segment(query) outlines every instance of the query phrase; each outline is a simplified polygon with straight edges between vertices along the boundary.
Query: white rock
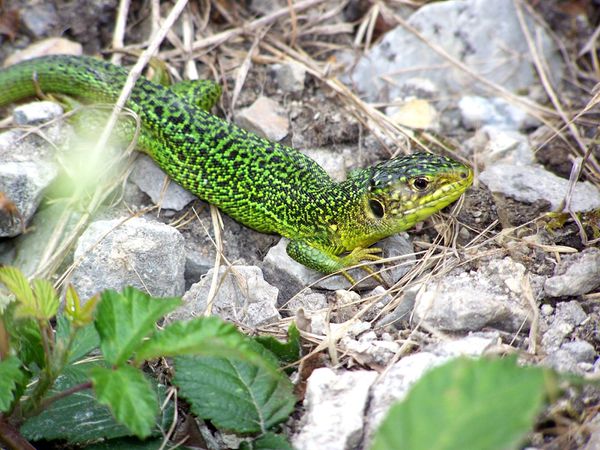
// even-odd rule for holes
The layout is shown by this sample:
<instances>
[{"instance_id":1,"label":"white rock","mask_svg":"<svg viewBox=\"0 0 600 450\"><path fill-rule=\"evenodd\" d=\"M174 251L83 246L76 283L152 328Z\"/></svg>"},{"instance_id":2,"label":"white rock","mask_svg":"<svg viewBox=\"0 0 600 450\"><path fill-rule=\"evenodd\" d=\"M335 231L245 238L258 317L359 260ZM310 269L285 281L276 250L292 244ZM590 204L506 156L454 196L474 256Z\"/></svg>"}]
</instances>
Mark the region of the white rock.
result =
<instances>
[{"instance_id":1,"label":"white rock","mask_svg":"<svg viewBox=\"0 0 600 450\"><path fill-rule=\"evenodd\" d=\"M29 103L16 107L13 111L13 118L16 124L21 125L32 125L45 123L53 119L60 117L63 113L63 108L57 103L49 101L40 101L42 102Z\"/></svg>"},{"instance_id":2,"label":"white rock","mask_svg":"<svg viewBox=\"0 0 600 450\"><path fill-rule=\"evenodd\" d=\"M341 348L363 365L377 365L384 368L400 350L400 343L374 339L376 333L372 332L361 335L358 340L353 339L348 336L343 337L340 341Z\"/></svg>"},{"instance_id":3,"label":"white rock","mask_svg":"<svg viewBox=\"0 0 600 450\"><path fill-rule=\"evenodd\" d=\"M418 9L408 20L408 24L417 29L429 43L440 46L452 57L459 60L479 75L514 92L528 89L538 82L529 49L512 0L455 0L430 3ZM415 77L429 78L446 95L483 91L482 86L472 77L441 56L404 27L398 26L383 37L358 63L351 78L370 101L388 101L401 95L404 83ZM560 59L550 38L543 28L525 13L525 20L531 34L540 45L541 56L549 65L554 80L559 80L562 73Z\"/></svg>"},{"instance_id":4,"label":"white rock","mask_svg":"<svg viewBox=\"0 0 600 450\"><path fill-rule=\"evenodd\" d=\"M277 303L278 289L264 281L261 269L255 266L233 266L231 267L220 267L217 291L212 303L211 314L236 323L242 323L250 327L254 327L278 321L281 317L277 309ZM181 319L183 320L203 315L207 308L208 297L211 286L214 270L212 269L202 279L188 290L183 297L184 305L169 316L169 320Z\"/></svg>"},{"instance_id":5,"label":"white rock","mask_svg":"<svg viewBox=\"0 0 600 450\"><path fill-rule=\"evenodd\" d=\"M450 357L468 356L475 357L481 356L501 343L499 332L488 332L486 333L473 333L463 338L446 341L443 341L426 348L425 351L433 353L439 356Z\"/></svg>"},{"instance_id":6,"label":"white rock","mask_svg":"<svg viewBox=\"0 0 600 450\"><path fill-rule=\"evenodd\" d=\"M514 292L506 285L506 280L515 277L520 280L524 275L525 267L508 257L501 260L492 260L477 271L465 272L447 276L436 283L432 282L425 285L417 297L413 319L417 324L422 320L431 327L448 331L477 331L484 327L489 326L512 332L527 328L532 317L525 300L521 298L520 292ZM520 285L520 282L511 282L510 285Z\"/></svg>"},{"instance_id":7,"label":"white rock","mask_svg":"<svg viewBox=\"0 0 600 450\"><path fill-rule=\"evenodd\" d=\"M274 64L271 68L275 76L275 79L280 89L286 92L300 92L304 90L304 85L306 77L306 69L301 65L294 62L288 62L281 64Z\"/></svg>"},{"instance_id":8,"label":"white rock","mask_svg":"<svg viewBox=\"0 0 600 450\"><path fill-rule=\"evenodd\" d=\"M295 450L313 450L317 449L338 450L349 450L357 448L363 436L365 407L366 409L369 390L377 375L375 371L357 371L337 373L328 368L319 368L314 371L308 379L306 395L304 402L306 412L303 418L298 433L291 438Z\"/></svg>"},{"instance_id":9,"label":"white rock","mask_svg":"<svg viewBox=\"0 0 600 450\"><path fill-rule=\"evenodd\" d=\"M590 248L580 253L572 255L566 255L556 267L554 276L547 279L544 284L544 290L550 297L573 296L586 294L590 292L600 285L600 250L594 248Z\"/></svg>"},{"instance_id":10,"label":"white rock","mask_svg":"<svg viewBox=\"0 0 600 450\"><path fill-rule=\"evenodd\" d=\"M76 267L73 273L72 282L83 300L107 288L119 290L126 286L133 286L156 297L169 297L182 295L184 290L184 275L185 261L184 240L178 230L167 225L142 218L133 218L126 221L122 219L98 221L91 224L78 240L74 256Z\"/></svg>"},{"instance_id":11,"label":"white rock","mask_svg":"<svg viewBox=\"0 0 600 450\"><path fill-rule=\"evenodd\" d=\"M491 166L479 175L479 180L488 186L492 192L500 193L506 196L522 202L534 203L544 200L549 202L553 210L557 210L567 194L569 181L559 177L539 166L526 166L500 163ZM570 204L572 211L577 212L589 211L600 208L600 189L588 182L577 182L573 190Z\"/></svg>"},{"instance_id":12,"label":"white rock","mask_svg":"<svg viewBox=\"0 0 600 450\"><path fill-rule=\"evenodd\" d=\"M487 125L510 131L528 128L538 125L539 121L536 120L522 109L516 105L510 103L503 99L498 97L492 98L487 98L479 96L468 95L461 98L458 105L460 110L463 124L468 128L473 129L477 129Z\"/></svg>"},{"instance_id":13,"label":"white rock","mask_svg":"<svg viewBox=\"0 0 600 450\"><path fill-rule=\"evenodd\" d=\"M481 153L481 159L485 168L501 163L517 165L529 165L533 164L535 160L535 156L528 141L527 136L514 131L500 129L496 127L487 125L483 127L480 131L487 139L487 143Z\"/></svg>"},{"instance_id":14,"label":"white rock","mask_svg":"<svg viewBox=\"0 0 600 450\"><path fill-rule=\"evenodd\" d=\"M286 137L289 131L289 121L285 112L276 101L266 97L261 96L249 107L242 110L235 118L237 124L243 128L256 133L268 139L275 141L279 141Z\"/></svg>"},{"instance_id":15,"label":"white rock","mask_svg":"<svg viewBox=\"0 0 600 450\"><path fill-rule=\"evenodd\" d=\"M151 158L145 155L139 155L130 176L130 180L136 184L142 191L148 195L155 204L159 205L164 209L169 209L179 211L192 201L198 198L170 179L169 178L166 190L162 191L165 181L168 177L152 160Z\"/></svg>"},{"instance_id":16,"label":"white rock","mask_svg":"<svg viewBox=\"0 0 600 450\"><path fill-rule=\"evenodd\" d=\"M557 304L555 309L554 316L550 317L547 330L543 334L541 342L545 352L549 354L558 350L565 339L573 332L574 328L582 323L587 317L587 315L579 303L575 301L563 302Z\"/></svg>"}]
</instances>

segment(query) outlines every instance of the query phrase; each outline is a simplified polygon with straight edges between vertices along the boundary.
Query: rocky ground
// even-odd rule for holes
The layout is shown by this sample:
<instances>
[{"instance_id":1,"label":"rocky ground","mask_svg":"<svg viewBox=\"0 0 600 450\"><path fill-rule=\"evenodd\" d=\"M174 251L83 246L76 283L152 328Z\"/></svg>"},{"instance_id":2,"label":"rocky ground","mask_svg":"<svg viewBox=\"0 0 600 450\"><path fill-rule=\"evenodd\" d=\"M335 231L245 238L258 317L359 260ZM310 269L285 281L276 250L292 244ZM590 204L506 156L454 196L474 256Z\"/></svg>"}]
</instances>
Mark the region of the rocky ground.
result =
<instances>
[{"instance_id":1,"label":"rocky ground","mask_svg":"<svg viewBox=\"0 0 600 450\"><path fill-rule=\"evenodd\" d=\"M312 344L331 343L312 374L302 371L308 382L305 399L288 428L297 449L363 449L386 411L426 370L458 355L519 353L525 361L596 379L600 371L598 324L600 319L600 152L597 142L597 35L600 12L595 1L518 3L511 0L473 0L424 3L313 0L296 3L292 16L285 1L257 0L243 4L218 0L191 5L163 44L160 55L177 75L215 78L225 89L217 113L248 129L306 152L338 180L349 171L418 147L406 125L449 139L442 151L473 165L477 180L459 204L407 233L381 243L390 259L382 274L391 288L366 279L353 289L342 276L324 278L289 259L281 238L256 233L221 215L173 183L144 155L84 174L70 156L79 141L57 105L48 101L25 104L6 112L0 142L0 263L18 265L29 274L74 284L83 298L109 287L136 286L156 296L183 296L186 305L169 320L201 314L208 308L252 333L282 334L294 317ZM27 54L61 52L93 54L112 46L117 2L73 2L65 9L56 2L10 2L0 3L0 59L15 61ZM529 437L529 448L600 448L600 418L596 414L600 392L592 388L567 394ZM134 2L128 14L124 49L138 50L156 26L148 2ZM70 194L89 175L94 189ZM171 7L165 3L156 14L166 15Z\"/></svg>"}]
</instances>

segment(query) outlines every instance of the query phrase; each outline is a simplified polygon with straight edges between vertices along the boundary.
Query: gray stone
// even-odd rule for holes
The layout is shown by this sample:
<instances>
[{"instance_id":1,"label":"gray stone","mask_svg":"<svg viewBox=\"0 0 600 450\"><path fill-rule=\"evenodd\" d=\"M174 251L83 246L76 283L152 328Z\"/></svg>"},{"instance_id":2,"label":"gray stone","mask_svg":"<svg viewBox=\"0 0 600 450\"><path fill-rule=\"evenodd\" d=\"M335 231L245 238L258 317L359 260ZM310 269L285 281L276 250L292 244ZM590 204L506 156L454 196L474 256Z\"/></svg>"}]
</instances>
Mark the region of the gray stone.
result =
<instances>
[{"instance_id":1,"label":"gray stone","mask_svg":"<svg viewBox=\"0 0 600 450\"><path fill-rule=\"evenodd\" d=\"M419 8L408 20L408 24L416 28L433 45L441 46L446 52L466 65L477 74L514 92L525 90L538 83L537 76L523 32L512 0L457 0L430 3ZM445 59L403 26L399 26L388 33L362 57L354 69L352 79L370 101L388 101L400 96L403 84L411 78L420 77L431 79L445 95L483 92L486 88L467 73ZM562 72L560 57L546 31L525 12L527 27L540 45L541 56L549 65L554 80L560 80Z\"/></svg>"},{"instance_id":2,"label":"gray stone","mask_svg":"<svg viewBox=\"0 0 600 450\"><path fill-rule=\"evenodd\" d=\"M289 315L294 315L301 307L309 316L311 312L316 312L327 309L328 305L327 297L323 294L319 292L313 292L309 290L308 292L303 291L299 293L282 305L281 309L289 311Z\"/></svg>"},{"instance_id":3,"label":"gray stone","mask_svg":"<svg viewBox=\"0 0 600 450\"><path fill-rule=\"evenodd\" d=\"M375 326L377 328L393 325L399 329L405 326L409 322L416 300L417 294L421 288L421 284L418 284L402 290L401 298L396 308L391 312L380 319Z\"/></svg>"},{"instance_id":4,"label":"gray stone","mask_svg":"<svg viewBox=\"0 0 600 450\"><path fill-rule=\"evenodd\" d=\"M394 295L389 292L390 291L382 286L376 286L372 291L363 296L363 301L361 307L371 303L371 306L362 317L364 320L371 321L378 320L387 313L383 311L394 299Z\"/></svg>"},{"instance_id":5,"label":"gray stone","mask_svg":"<svg viewBox=\"0 0 600 450\"><path fill-rule=\"evenodd\" d=\"M238 125L243 128L256 133L261 136L274 141L280 141L289 134L289 121L285 111L281 108L277 102L267 97L261 96L249 107L242 110L236 115L235 120Z\"/></svg>"},{"instance_id":6,"label":"gray stone","mask_svg":"<svg viewBox=\"0 0 600 450\"><path fill-rule=\"evenodd\" d=\"M550 324L548 328L543 334L541 342L546 353L550 353L554 351L558 350L564 339L572 333L574 329L573 325L563 321L554 319Z\"/></svg>"},{"instance_id":7,"label":"gray stone","mask_svg":"<svg viewBox=\"0 0 600 450\"><path fill-rule=\"evenodd\" d=\"M60 21L56 9L52 3L36 2L35 6L30 7L24 10L20 17L27 30L37 38L39 38L49 34Z\"/></svg>"},{"instance_id":8,"label":"gray stone","mask_svg":"<svg viewBox=\"0 0 600 450\"><path fill-rule=\"evenodd\" d=\"M546 294L552 297L573 296L586 294L600 286L600 250L596 248L590 248L579 253L571 255L565 255L558 265L555 268L554 275L546 280L544 284L544 290Z\"/></svg>"},{"instance_id":9,"label":"gray stone","mask_svg":"<svg viewBox=\"0 0 600 450\"><path fill-rule=\"evenodd\" d=\"M555 314L555 320L559 320L574 326L577 326L581 324L586 320L588 316L581 306L578 301L571 301L569 302L562 302L557 304Z\"/></svg>"},{"instance_id":10,"label":"gray stone","mask_svg":"<svg viewBox=\"0 0 600 450\"><path fill-rule=\"evenodd\" d=\"M527 136L517 132L499 129L492 126L485 126L478 132L485 136L487 142L484 148L479 152L481 160L486 168L499 163L505 163L515 165L529 165L533 164L535 160L535 156L529 144Z\"/></svg>"},{"instance_id":11,"label":"gray stone","mask_svg":"<svg viewBox=\"0 0 600 450\"><path fill-rule=\"evenodd\" d=\"M168 176L153 162L151 158L145 155L139 155L130 176L130 180L136 184L142 191L148 195L155 204L160 205L161 208L179 211L192 201L198 198L168 178ZM168 184L166 189L163 189L166 179Z\"/></svg>"},{"instance_id":12,"label":"gray stone","mask_svg":"<svg viewBox=\"0 0 600 450\"><path fill-rule=\"evenodd\" d=\"M493 165L479 175L479 180L487 185L490 190L526 203L535 203L544 200L550 203L553 210L558 210L567 193L569 181L559 177L539 166L525 166L500 163ZM577 182L573 189L571 201L571 210L575 212L583 212L600 208L600 189L588 182Z\"/></svg>"},{"instance_id":13,"label":"gray stone","mask_svg":"<svg viewBox=\"0 0 600 450\"><path fill-rule=\"evenodd\" d=\"M0 210L0 237L13 237L23 232L25 226L32 218L40 203L44 191L54 180L59 172L56 162L56 146L51 144L63 142L68 133L68 129L59 120L43 128L43 136L15 129L0 134L0 192L10 204L16 208L16 212ZM62 109L56 105L48 102L34 102L17 108L23 114L15 114L23 125L33 125L44 116L42 121L62 114Z\"/></svg>"},{"instance_id":14,"label":"gray stone","mask_svg":"<svg viewBox=\"0 0 600 450\"><path fill-rule=\"evenodd\" d=\"M401 347L399 343L392 341L379 340L374 332L372 331L359 336L359 339L353 339L348 336L344 336L340 341L340 345L345 353L349 354L354 359L362 365L373 366L386 367L399 351Z\"/></svg>"},{"instance_id":15,"label":"gray stone","mask_svg":"<svg viewBox=\"0 0 600 450\"><path fill-rule=\"evenodd\" d=\"M301 65L294 62L288 62L281 64L276 64L270 67L273 73L276 81L279 88L285 92L300 92L304 90L304 85L306 77L306 69Z\"/></svg>"},{"instance_id":16,"label":"gray stone","mask_svg":"<svg viewBox=\"0 0 600 450\"><path fill-rule=\"evenodd\" d=\"M454 357L465 356L478 357L485 354L501 344L500 334L497 332L477 332L459 339L452 339L447 341L443 341L426 347L424 350L443 357Z\"/></svg>"},{"instance_id":17,"label":"gray stone","mask_svg":"<svg viewBox=\"0 0 600 450\"><path fill-rule=\"evenodd\" d=\"M349 450L358 448L363 436L365 410L367 403L369 390L377 375L374 371L349 371L337 373L327 367L314 370L308 380L306 395L304 402L306 412L303 417L298 431L292 438L293 447L297 450L312 450L316 449L339 450Z\"/></svg>"},{"instance_id":18,"label":"gray stone","mask_svg":"<svg viewBox=\"0 0 600 450\"><path fill-rule=\"evenodd\" d=\"M554 312L554 307L548 304L543 304L540 309L541 314L546 317L551 316Z\"/></svg>"},{"instance_id":19,"label":"gray stone","mask_svg":"<svg viewBox=\"0 0 600 450\"><path fill-rule=\"evenodd\" d=\"M545 357L542 361L541 364L562 373L568 372L569 373L582 374L582 372L578 366L577 361L572 353L566 350L560 349Z\"/></svg>"},{"instance_id":20,"label":"gray stone","mask_svg":"<svg viewBox=\"0 0 600 450\"><path fill-rule=\"evenodd\" d=\"M588 342L579 340L569 342L565 342L561 347L561 351L562 350L569 352L578 363L584 362L588 363L592 363L595 361L597 354L593 345Z\"/></svg>"},{"instance_id":21,"label":"gray stone","mask_svg":"<svg viewBox=\"0 0 600 450\"><path fill-rule=\"evenodd\" d=\"M352 150L348 149L344 150L341 155L328 148L317 148L313 149L307 148L300 151L305 154L315 161L336 181L340 182L346 180L347 168L348 170L347 164L352 158Z\"/></svg>"},{"instance_id":22,"label":"gray stone","mask_svg":"<svg viewBox=\"0 0 600 450\"><path fill-rule=\"evenodd\" d=\"M458 104L460 111L463 124L466 128L473 129L481 128L484 126L492 126L496 128L509 131L516 130L521 130L539 125L539 121L532 117L519 107L508 102L502 98L497 97L491 98L487 98L479 96L469 95L461 98Z\"/></svg>"},{"instance_id":23,"label":"gray stone","mask_svg":"<svg viewBox=\"0 0 600 450\"><path fill-rule=\"evenodd\" d=\"M215 264L215 253L214 246L206 245L205 246L197 245L189 239L186 239L186 260L185 271L186 289L189 289L189 287L200 280L202 276L206 274Z\"/></svg>"},{"instance_id":24,"label":"gray stone","mask_svg":"<svg viewBox=\"0 0 600 450\"><path fill-rule=\"evenodd\" d=\"M181 296L184 291L185 250L183 237L175 228L142 218L133 218L129 220L122 219L97 221L91 224L78 240L74 258L76 266L71 280L82 298L86 299L107 288L119 290L126 286L133 286L156 297Z\"/></svg>"},{"instance_id":25,"label":"gray stone","mask_svg":"<svg viewBox=\"0 0 600 450\"><path fill-rule=\"evenodd\" d=\"M416 324L423 320L428 326L447 331L477 331L484 327L492 327L511 332L528 329L532 314L522 294L521 281L525 274L525 266L507 257L499 260L491 260L477 271L464 272L447 276L436 282L428 283L417 297L413 319Z\"/></svg>"},{"instance_id":26,"label":"gray stone","mask_svg":"<svg viewBox=\"0 0 600 450\"><path fill-rule=\"evenodd\" d=\"M50 163L43 164L32 162L5 162L0 165L0 191L5 197L5 201L11 202L16 211L5 210L0 211L0 237L10 237L18 235L24 231L26 223L28 223L39 206L45 188L53 181L57 174L56 166Z\"/></svg>"},{"instance_id":27,"label":"gray stone","mask_svg":"<svg viewBox=\"0 0 600 450\"><path fill-rule=\"evenodd\" d=\"M329 290L347 289L351 287L350 282L341 275L332 276L322 279L325 275L308 268L289 257L286 250L288 239L282 238L279 243L271 248L265 257L264 262L265 275L268 281L277 286L284 286L281 294L284 300L290 298L302 289L308 286ZM413 247L406 233L402 233L390 237L378 242L376 246L383 249L383 257L398 256L402 261L396 262L392 268L381 273L382 277L390 284L398 280L410 270L415 260ZM355 280L360 282L357 286L358 290L372 288L380 284L375 280L371 279L366 272L361 269L353 269L348 272ZM381 266L372 266L376 268Z\"/></svg>"},{"instance_id":28,"label":"gray stone","mask_svg":"<svg viewBox=\"0 0 600 450\"><path fill-rule=\"evenodd\" d=\"M18 106L13 110L13 119L17 125L33 125L42 124L54 119L62 116L63 112L63 108L57 103L49 101L39 101L41 102L29 103Z\"/></svg>"},{"instance_id":29,"label":"gray stone","mask_svg":"<svg viewBox=\"0 0 600 450\"><path fill-rule=\"evenodd\" d=\"M230 267L220 267L217 289L211 308L211 314L236 323L242 323L251 328L280 320L281 318L276 306L278 293L278 289L265 282L260 268L253 266L232 266ZM190 288L183 297L184 305L169 316L169 320L184 320L192 317L204 315L209 305L207 303L215 269L211 269L208 274Z\"/></svg>"},{"instance_id":30,"label":"gray stone","mask_svg":"<svg viewBox=\"0 0 600 450\"><path fill-rule=\"evenodd\" d=\"M543 334L541 342L546 353L550 354L558 350L565 339L572 333L575 328L586 320L587 315L578 302L573 301L571 302L561 302L556 305L554 316L550 318L547 329Z\"/></svg>"}]
</instances>

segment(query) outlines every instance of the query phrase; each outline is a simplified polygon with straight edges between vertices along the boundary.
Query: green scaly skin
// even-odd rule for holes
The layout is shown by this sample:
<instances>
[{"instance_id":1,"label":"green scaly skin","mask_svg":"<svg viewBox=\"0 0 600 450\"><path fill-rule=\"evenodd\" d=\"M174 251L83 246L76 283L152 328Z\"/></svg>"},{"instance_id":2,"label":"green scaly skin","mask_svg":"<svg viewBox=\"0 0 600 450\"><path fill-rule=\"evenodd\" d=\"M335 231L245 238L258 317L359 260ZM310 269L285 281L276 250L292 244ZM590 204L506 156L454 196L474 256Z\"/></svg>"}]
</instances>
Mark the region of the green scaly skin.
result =
<instances>
[{"instance_id":1,"label":"green scaly skin","mask_svg":"<svg viewBox=\"0 0 600 450\"><path fill-rule=\"evenodd\" d=\"M289 255L300 263L324 273L332 273L366 260L373 260L379 249L367 248L378 240L408 229L456 200L472 184L473 172L469 167L451 159L427 153L421 153L395 158L356 172L345 182L335 183L317 163L297 150L265 139L224 121L204 110L220 93L213 90L204 104L197 104L182 95L178 84L168 88L143 79L138 81L126 105L141 118L142 128L138 147L153 158L172 179L200 198L214 204L237 221L260 232L280 234L290 239L287 249ZM126 69L89 57L49 56L24 62L0 71L0 106L41 92L66 94L88 102L115 103L127 76Z\"/></svg>"}]
</instances>

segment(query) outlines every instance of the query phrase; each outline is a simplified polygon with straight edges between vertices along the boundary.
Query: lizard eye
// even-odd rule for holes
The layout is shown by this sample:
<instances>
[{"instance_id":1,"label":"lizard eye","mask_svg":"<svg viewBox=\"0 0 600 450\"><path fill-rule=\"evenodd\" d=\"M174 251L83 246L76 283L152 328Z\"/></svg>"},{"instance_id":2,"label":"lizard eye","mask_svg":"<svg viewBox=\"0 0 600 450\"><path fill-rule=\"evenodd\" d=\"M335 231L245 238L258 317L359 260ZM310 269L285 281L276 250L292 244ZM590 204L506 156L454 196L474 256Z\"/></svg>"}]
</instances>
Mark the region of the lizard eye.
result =
<instances>
[{"instance_id":1,"label":"lizard eye","mask_svg":"<svg viewBox=\"0 0 600 450\"><path fill-rule=\"evenodd\" d=\"M414 177L410 182L412 188L416 191L423 191L427 189L430 183L429 179L425 177Z\"/></svg>"},{"instance_id":2,"label":"lizard eye","mask_svg":"<svg viewBox=\"0 0 600 450\"><path fill-rule=\"evenodd\" d=\"M369 206L374 216L379 219L383 218L384 214L384 207L380 201L372 199L370 200L369 201Z\"/></svg>"}]
</instances>

